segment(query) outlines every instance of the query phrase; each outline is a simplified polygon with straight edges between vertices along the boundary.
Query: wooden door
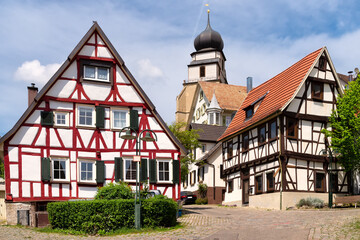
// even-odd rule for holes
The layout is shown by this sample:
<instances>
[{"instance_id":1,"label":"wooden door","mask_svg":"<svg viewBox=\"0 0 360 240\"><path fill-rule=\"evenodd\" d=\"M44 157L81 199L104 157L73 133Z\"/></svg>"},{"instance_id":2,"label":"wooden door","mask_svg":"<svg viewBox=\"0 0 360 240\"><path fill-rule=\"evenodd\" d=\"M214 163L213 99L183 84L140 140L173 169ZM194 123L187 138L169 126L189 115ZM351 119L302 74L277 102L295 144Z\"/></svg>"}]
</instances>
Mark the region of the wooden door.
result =
<instances>
[{"instance_id":1,"label":"wooden door","mask_svg":"<svg viewBox=\"0 0 360 240\"><path fill-rule=\"evenodd\" d=\"M243 204L248 204L249 202L249 179L244 179L243 182Z\"/></svg>"}]
</instances>

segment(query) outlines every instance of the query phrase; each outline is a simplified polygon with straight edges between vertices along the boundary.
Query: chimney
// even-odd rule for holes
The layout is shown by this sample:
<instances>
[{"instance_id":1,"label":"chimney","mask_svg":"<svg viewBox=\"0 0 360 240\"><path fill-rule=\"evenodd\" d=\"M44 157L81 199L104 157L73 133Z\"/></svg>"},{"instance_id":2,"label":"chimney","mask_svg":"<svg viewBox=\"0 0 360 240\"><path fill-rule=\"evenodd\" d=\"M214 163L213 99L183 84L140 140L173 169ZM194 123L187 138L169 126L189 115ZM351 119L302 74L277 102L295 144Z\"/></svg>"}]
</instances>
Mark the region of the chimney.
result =
<instances>
[{"instance_id":1,"label":"chimney","mask_svg":"<svg viewBox=\"0 0 360 240\"><path fill-rule=\"evenodd\" d=\"M354 71L350 71L348 72L349 78L348 77L349 81L349 82L353 80L353 74L352 76L353 72Z\"/></svg>"},{"instance_id":2,"label":"chimney","mask_svg":"<svg viewBox=\"0 0 360 240\"><path fill-rule=\"evenodd\" d=\"M28 106L30 106L34 100L38 92L38 88L36 86L35 88L35 83L31 83L31 86L26 87L28 88Z\"/></svg>"},{"instance_id":3,"label":"chimney","mask_svg":"<svg viewBox=\"0 0 360 240\"><path fill-rule=\"evenodd\" d=\"M252 77L247 77L247 93L249 93L252 89L252 85L253 81Z\"/></svg>"}]
</instances>

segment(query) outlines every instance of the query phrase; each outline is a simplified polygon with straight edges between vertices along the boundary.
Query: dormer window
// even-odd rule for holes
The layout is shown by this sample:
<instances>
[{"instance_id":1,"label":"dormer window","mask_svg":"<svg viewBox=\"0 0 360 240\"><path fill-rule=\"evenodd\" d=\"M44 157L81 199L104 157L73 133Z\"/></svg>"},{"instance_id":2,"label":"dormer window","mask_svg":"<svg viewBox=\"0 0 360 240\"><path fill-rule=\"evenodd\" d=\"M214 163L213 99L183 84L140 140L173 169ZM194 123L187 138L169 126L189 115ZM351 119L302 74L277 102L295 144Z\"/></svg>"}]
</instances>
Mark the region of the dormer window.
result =
<instances>
[{"instance_id":1,"label":"dormer window","mask_svg":"<svg viewBox=\"0 0 360 240\"><path fill-rule=\"evenodd\" d=\"M205 66L200 66L200 78L203 77L205 77Z\"/></svg>"},{"instance_id":2,"label":"dormer window","mask_svg":"<svg viewBox=\"0 0 360 240\"><path fill-rule=\"evenodd\" d=\"M82 59L80 61L82 72L80 80L83 81L90 81L108 83L112 83L112 70L113 64L112 62L104 61L88 60Z\"/></svg>"},{"instance_id":3,"label":"dormer window","mask_svg":"<svg viewBox=\"0 0 360 240\"><path fill-rule=\"evenodd\" d=\"M254 112L253 106L251 106L245 109L246 113L246 119L248 119L252 117Z\"/></svg>"}]
</instances>

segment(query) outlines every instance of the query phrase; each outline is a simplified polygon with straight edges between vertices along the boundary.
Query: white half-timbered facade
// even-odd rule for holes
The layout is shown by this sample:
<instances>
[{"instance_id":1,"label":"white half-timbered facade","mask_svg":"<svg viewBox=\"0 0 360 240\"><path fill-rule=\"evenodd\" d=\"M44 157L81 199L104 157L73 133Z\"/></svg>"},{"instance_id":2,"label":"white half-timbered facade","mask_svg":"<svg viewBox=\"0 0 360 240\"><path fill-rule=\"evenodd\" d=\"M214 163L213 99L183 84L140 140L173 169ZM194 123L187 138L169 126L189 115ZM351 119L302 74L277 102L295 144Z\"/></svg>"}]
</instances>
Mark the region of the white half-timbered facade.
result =
<instances>
[{"instance_id":1,"label":"white half-timbered facade","mask_svg":"<svg viewBox=\"0 0 360 240\"><path fill-rule=\"evenodd\" d=\"M154 106L126 67L123 61L98 24L94 24L71 53L65 62L38 94L35 87L29 87L29 91L35 93L35 97L26 111L12 129L0 140L5 162L6 196L9 223L16 223L16 210L21 209L31 209L30 214L39 210L43 204L52 201L93 198L98 188L110 182L123 181L135 186L136 174L136 163L132 160L136 153L136 141L120 139L119 134L121 129L130 126L139 132L145 129L151 129L157 136L157 142L140 142L142 180L148 180L149 189L159 189L165 195L174 199L179 199L180 188L179 179L180 175L179 158L185 151L158 114ZM31 216L32 226L35 216Z\"/></svg>"},{"instance_id":2,"label":"white half-timbered facade","mask_svg":"<svg viewBox=\"0 0 360 240\"><path fill-rule=\"evenodd\" d=\"M329 157L321 155L321 151L327 148L330 140L325 138L320 130L329 128L328 118L335 107L338 94L342 92L342 88L326 47L324 47L310 54L278 75L250 91L248 95L228 128L220 138L222 143L224 178L227 184L224 203L239 203L257 207L283 209L294 206L301 198L316 197L328 202L328 191L330 186L335 194L344 194L350 192L350 178L334 160L331 167L333 183L328 184L329 170Z\"/></svg>"}]
</instances>

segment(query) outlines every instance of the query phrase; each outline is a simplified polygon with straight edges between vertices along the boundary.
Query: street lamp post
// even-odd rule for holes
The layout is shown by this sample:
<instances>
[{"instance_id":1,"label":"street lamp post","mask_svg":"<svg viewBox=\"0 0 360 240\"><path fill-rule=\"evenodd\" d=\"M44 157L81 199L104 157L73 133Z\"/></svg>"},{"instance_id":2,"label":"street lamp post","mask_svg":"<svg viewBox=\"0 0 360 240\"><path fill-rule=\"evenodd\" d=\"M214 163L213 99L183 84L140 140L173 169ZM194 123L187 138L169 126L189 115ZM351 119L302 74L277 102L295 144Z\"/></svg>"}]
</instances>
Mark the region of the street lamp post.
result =
<instances>
[{"instance_id":1,"label":"street lamp post","mask_svg":"<svg viewBox=\"0 0 360 240\"><path fill-rule=\"evenodd\" d=\"M333 151L329 148L325 148L320 151L320 154L327 156L327 153L329 153L330 161L329 160L328 173L328 177L329 175L328 182L329 190L328 203L328 207L331 208L332 208L333 202L333 195L331 183L332 183L332 173L331 175L332 169L333 155Z\"/></svg>"},{"instance_id":2,"label":"street lamp post","mask_svg":"<svg viewBox=\"0 0 360 240\"><path fill-rule=\"evenodd\" d=\"M138 158L136 158L136 178L135 199L135 228L140 230L141 226L141 209L140 188L140 183L139 179L140 165L139 166L141 155L140 156L141 149L140 140L147 142L150 142L157 141L157 137L155 132L149 129L145 129L140 132L137 134L136 130L130 127L125 127L120 130L119 136L121 139L130 140L136 140L136 156L138 156ZM155 138L151 137L150 132L154 134ZM125 135L121 135L121 134L121 133L126 130L126 131ZM146 132L145 136L141 137L143 133L145 133ZM135 135L132 134L135 133Z\"/></svg>"}]
</instances>

